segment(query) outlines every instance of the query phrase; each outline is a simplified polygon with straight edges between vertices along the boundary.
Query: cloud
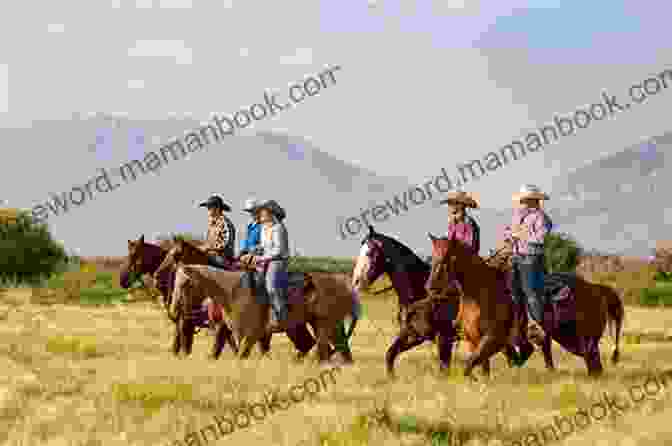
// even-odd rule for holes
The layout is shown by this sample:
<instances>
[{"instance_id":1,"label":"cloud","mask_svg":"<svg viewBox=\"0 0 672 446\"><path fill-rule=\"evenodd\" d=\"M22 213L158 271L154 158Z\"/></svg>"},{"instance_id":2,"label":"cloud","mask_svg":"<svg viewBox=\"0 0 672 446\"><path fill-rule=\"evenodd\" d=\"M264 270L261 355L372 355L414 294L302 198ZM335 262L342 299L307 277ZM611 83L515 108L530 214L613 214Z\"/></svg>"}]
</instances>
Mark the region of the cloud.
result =
<instances>
[{"instance_id":1,"label":"cloud","mask_svg":"<svg viewBox=\"0 0 672 446\"><path fill-rule=\"evenodd\" d=\"M160 8L165 9L190 9L193 7L192 0L160 0Z\"/></svg>"},{"instance_id":2,"label":"cloud","mask_svg":"<svg viewBox=\"0 0 672 446\"><path fill-rule=\"evenodd\" d=\"M281 64L286 65L311 65L313 61L312 54L312 50L309 48L297 48L293 55L286 56L282 56L280 59Z\"/></svg>"},{"instance_id":3,"label":"cloud","mask_svg":"<svg viewBox=\"0 0 672 446\"><path fill-rule=\"evenodd\" d=\"M135 79L130 79L132 80L128 80L127 84L129 89L140 89L144 88L145 84L143 80Z\"/></svg>"},{"instance_id":4,"label":"cloud","mask_svg":"<svg viewBox=\"0 0 672 446\"><path fill-rule=\"evenodd\" d=\"M47 32L52 33L62 33L66 30L64 24L48 24L47 27Z\"/></svg>"},{"instance_id":5,"label":"cloud","mask_svg":"<svg viewBox=\"0 0 672 446\"><path fill-rule=\"evenodd\" d=\"M184 45L184 42L179 40L138 40L134 48L129 48L128 53L128 57L174 57L177 64L188 65L192 64L192 50Z\"/></svg>"}]
</instances>

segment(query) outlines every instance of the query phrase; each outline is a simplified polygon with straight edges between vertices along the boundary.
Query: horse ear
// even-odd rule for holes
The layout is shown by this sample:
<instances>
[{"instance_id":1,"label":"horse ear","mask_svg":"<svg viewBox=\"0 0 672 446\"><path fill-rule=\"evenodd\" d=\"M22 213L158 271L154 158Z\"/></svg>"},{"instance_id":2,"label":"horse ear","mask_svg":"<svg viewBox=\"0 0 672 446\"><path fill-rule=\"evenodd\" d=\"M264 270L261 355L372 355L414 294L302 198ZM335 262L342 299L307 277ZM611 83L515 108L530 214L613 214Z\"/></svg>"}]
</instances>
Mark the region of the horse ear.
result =
<instances>
[{"instance_id":1,"label":"horse ear","mask_svg":"<svg viewBox=\"0 0 672 446\"><path fill-rule=\"evenodd\" d=\"M368 225L369 233L371 234L375 234L375 230L373 226L372 225Z\"/></svg>"}]
</instances>

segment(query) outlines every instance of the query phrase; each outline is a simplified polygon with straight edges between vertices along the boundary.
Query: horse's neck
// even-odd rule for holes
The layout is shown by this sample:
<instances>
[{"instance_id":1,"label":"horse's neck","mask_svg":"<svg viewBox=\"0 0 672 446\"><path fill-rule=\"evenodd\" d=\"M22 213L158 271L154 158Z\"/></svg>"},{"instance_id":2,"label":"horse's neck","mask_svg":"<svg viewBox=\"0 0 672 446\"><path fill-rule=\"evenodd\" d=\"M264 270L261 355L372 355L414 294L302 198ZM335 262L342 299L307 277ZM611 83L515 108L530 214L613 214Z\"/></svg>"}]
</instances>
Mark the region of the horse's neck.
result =
<instances>
[{"instance_id":1,"label":"horse's neck","mask_svg":"<svg viewBox=\"0 0 672 446\"><path fill-rule=\"evenodd\" d=\"M387 273L399 298L399 303L402 305L407 305L413 302L421 299L426 296L425 283L429 275L429 272L420 271L416 272L404 271L396 271Z\"/></svg>"},{"instance_id":2,"label":"horse's neck","mask_svg":"<svg viewBox=\"0 0 672 446\"><path fill-rule=\"evenodd\" d=\"M154 274L159 267L163 261L168 252L162 248L158 246L149 244L145 244L144 249L151 254L145 258L144 267L145 273Z\"/></svg>"},{"instance_id":3,"label":"horse's neck","mask_svg":"<svg viewBox=\"0 0 672 446\"><path fill-rule=\"evenodd\" d=\"M465 263L468 267L468 270L462 272L463 279L461 284L464 290L464 294L472 298L478 299L481 294L480 289L488 284L488 279L497 281L501 272L497 267L488 264L478 256L469 258Z\"/></svg>"}]
</instances>

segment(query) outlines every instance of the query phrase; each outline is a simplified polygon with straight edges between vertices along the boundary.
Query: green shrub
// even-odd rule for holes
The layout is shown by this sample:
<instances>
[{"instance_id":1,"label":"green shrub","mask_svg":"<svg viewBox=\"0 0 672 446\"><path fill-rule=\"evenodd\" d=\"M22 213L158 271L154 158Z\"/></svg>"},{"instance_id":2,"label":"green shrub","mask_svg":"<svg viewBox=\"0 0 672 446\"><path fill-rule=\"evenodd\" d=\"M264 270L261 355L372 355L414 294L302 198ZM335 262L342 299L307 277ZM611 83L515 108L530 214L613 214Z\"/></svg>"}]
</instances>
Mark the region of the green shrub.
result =
<instances>
[{"instance_id":1,"label":"green shrub","mask_svg":"<svg viewBox=\"0 0 672 446\"><path fill-rule=\"evenodd\" d=\"M641 305L650 306L672 306L672 283L666 282L658 282L655 287L645 288L641 290L640 303Z\"/></svg>"},{"instance_id":2,"label":"green shrub","mask_svg":"<svg viewBox=\"0 0 672 446\"><path fill-rule=\"evenodd\" d=\"M351 273L354 267L353 260L348 258L324 257L290 257L289 266L289 272L318 272L341 273Z\"/></svg>"},{"instance_id":3,"label":"green shrub","mask_svg":"<svg viewBox=\"0 0 672 446\"><path fill-rule=\"evenodd\" d=\"M63 246L54 240L48 230L46 225L34 222L31 215L25 211L18 211L16 217L10 220L6 219L0 220L0 280L6 281L10 280L26 283L35 283L48 277L55 273L63 271L68 257Z\"/></svg>"},{"instance_id":4,"label":"green shrub","mask_svg":"<svg viewBox=\"0 0 672 446\"><path fill-rule=\"evenodd\" d=\"M574 272L578 264L583 251L576 240L567 234L551 232L546 235L544 243L545 255L545 264L546 268L549 273L562 272Z\"/></svg>"}]
</instances>

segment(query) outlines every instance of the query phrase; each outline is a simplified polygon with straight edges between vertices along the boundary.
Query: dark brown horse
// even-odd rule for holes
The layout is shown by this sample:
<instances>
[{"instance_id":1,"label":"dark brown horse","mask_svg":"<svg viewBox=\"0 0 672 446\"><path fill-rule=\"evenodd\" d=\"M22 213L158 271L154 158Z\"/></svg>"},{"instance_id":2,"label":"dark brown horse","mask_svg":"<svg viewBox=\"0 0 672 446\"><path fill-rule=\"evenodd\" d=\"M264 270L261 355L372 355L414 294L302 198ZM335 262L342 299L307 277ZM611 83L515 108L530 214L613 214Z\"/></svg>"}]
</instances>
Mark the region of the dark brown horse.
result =
<instances>
[{"instance_id":1,"label":"dark brown horse","mask_svg":"<svg viewBox=\"0 0 672 446\"><path fill-rule=\"evenodd\" d=\"M161 264L154 273L155 277L164 276L169 272L174 276L178 265L208 265L208 255L188 242L174 237L173 246L164 258ZM298 326L286 333L299 352L297 356L299 359L306 355L317 342L304 324ZM226 342L235 344L235 340L231 329L223 319L210 321L215 325L215 340L213 344L212 357L218 358ZM175 335L176 339L175 344L182 344L186 354L190 354L193 343L194 323L196 319L192 314L191 317L186 318L182 328L177 330ZM268 332L259 339L260 349L263 355L270 351L272 334ZM237 261L232 261L229 271L240 271L241 266ZM195 312L201 311L199 307L194 307ZM168 305L171 305L172 294L168 301ZM182 336L182 341L176 340Z\"/></svg>"},{"instance_id":2,"label":"dark brown horse","mask_svg":"<svg viewBox=\"0 0 672 446\"><path fill-rule=\"evenodd\" d=\"M459 300L456 289L444 294L440 300L429 299L425 285L430 275L430 266L416 255L412 250L397 240L375 231L373 226L369 226L369 234L363 239L353 275L353 289L366 289L386 272L399 299L398 321L401 327L399 334L387 351L386 356L387 371L389 376L394 376L394 362L398 355L427 341L431 342L438 338L440 368L445 371L450 367L453 345L457 335L453 323L457 314ZM515 352L512 348L505 351L510 365L515 359Z\"/></svg>"},{"instance_id":3,"label":"dark brown horse","mask_svg":"<svg viewBox=\"0 0 672 446\"><path fill-rule=\"evenodd\" d=\"M178 322L170 313L170 300L172 295L175 277L175 272L168 269L159 270L169 251L159 246L145 242L143 233L138 240L128 240L128 256L126 261L122 266L120 277L120 285L127 290L136 281L141 279L142 275L149 274L153 276L156 287L161 294L163 303L167 316L174 324ZM229 327L224 325L221 336L226 339L234 352L238 352L237 345ZM174 337L173 352L177 355L181 349L181 339L178 335ZM216 354L212 352L213 357L218 357L222 349ZM263 343L262 350L267 345ZM270 344L266 350L270 349Z\"/></svg>"},{"instance_id":4,"label":"dark brown horse","mask_svg":"<svg viewBox=\"0 0 672 446\"><path fill-rule=\"evenodd\" d=\"M433 249L432 272L427 284L428 288L434 289L449 285L452 280L458 280L465 291L460 300L459 318L464 327L465 335L473 353L467 362L464 376L470 376L475 366L489 362L490 357L509 346L513 317L513 302L506 286L507 275L499 268L489 265L458 240L437 239L430 235ZM571 353L584 358L590 376L600 376L603 371L599 349L599 341L608 322L618 327L622 324L623 313L610 303L619 300L615 291L609 287L593 284L573 275L547 275L547 284L554 282L554 286L545 289L549 302L546 306L543 321L539 321L547 335L541 343L547 368L554 369L551 353L551 341L554 340ZM611 359L615 363L618 359L618 339L616 339L616 347Z\"/></svg>"}]
</instances>

